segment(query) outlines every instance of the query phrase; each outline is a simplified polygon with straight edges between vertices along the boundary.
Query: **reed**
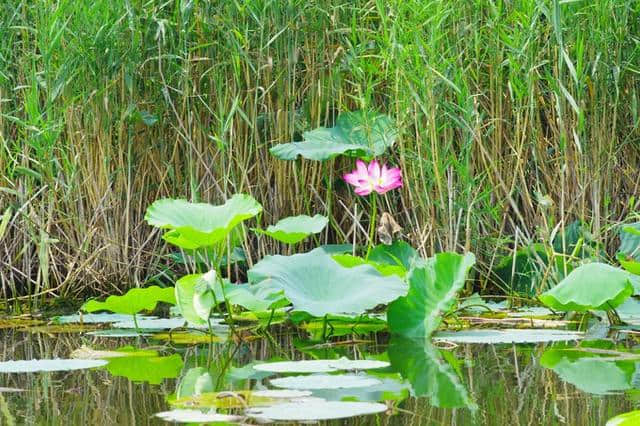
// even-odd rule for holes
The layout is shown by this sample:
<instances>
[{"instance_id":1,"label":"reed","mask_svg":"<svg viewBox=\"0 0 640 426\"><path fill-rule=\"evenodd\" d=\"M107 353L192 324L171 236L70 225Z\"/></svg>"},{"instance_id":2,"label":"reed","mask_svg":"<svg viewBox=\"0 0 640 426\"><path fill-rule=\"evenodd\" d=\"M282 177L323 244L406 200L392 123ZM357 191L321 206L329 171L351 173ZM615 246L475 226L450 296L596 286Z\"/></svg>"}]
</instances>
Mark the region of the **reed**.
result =
<instances>
[{"instance_id":1,"label":"reed","mask_svg":"<svg viewBox=\"0 0 640 426\"><path fill-rule=\"evenodd\" d=\"M410 0L396 1L334 0L136 1L6 0L0 6L0 214L7 218L0 230L0 294L10 299L22 295L76 296L81 293L111 291L171 278L171 266L155 255L166 250L157 233L143 223L144 210L156 198L167 196L218 202L236 192L249 192L265 206L264 224L291 214L332 212L335 221L320 242L353 241L355 199L338 177L353 165L344 159L324 164L278 161L267 153L270 146L298 138L302 131L331 123L338 111L375 107L395 118L402 135L389 161L405 170L405 189L382 201L407 231L407 238L427 256L438 250L473 250L478 254L481 284L497 258L531 242L547 242L574 218L584 220L603 247L612 247L614 225L637 209L639 156L640 4L632 0L561 1L557 0ZM282 249L253 237L250 257ZM366 233L359 231L355 238L364 243Z\"/></svg>"}]
</instances>

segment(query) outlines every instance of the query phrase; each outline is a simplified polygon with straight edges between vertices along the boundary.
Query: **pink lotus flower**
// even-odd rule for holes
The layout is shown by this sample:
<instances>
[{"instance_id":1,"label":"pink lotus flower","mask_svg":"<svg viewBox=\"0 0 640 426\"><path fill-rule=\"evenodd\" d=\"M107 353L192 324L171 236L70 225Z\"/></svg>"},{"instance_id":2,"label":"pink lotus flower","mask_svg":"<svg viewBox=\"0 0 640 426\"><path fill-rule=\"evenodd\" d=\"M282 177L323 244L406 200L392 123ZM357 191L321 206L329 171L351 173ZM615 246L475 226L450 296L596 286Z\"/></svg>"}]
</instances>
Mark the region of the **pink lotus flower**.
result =
<instances>
[{"instance_id":1,"label":"pink lotus flower","mask_svg":"<svg viewBox=\"0 0 640 426\"><path fill-rule=\"evenodd\" d=\"M355 193L361 196L369 195L373 190L379 194L383 194L390 190L403 186L402 176L400 168L387 168L385 163L381 168L378 160L372 160L368 167L362 160L356 160L356 169L349 173L345 174L343 177L346 182L355 187Z\"/></svg>"}]
</instances>

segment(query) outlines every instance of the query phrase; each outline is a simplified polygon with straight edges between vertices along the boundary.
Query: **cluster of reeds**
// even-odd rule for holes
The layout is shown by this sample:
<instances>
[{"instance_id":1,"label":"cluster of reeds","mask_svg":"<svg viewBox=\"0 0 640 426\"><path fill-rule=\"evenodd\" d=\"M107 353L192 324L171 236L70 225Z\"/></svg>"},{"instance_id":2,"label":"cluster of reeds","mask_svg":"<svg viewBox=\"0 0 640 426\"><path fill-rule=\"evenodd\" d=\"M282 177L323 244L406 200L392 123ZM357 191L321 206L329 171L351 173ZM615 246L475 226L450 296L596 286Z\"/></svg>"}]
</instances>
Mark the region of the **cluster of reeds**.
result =
<instances>
[{"instance_id":1,"label":"cluster of reeds","mask_svg":"<svg viewBox=\"0 0 640 426\"><path fill-rule=\"evenodd\" d=\"M216 203L235 192L249 192L265 206L264 224L293 213L330 213L334 219L323 242L366 241L366 212L338 179L351 165L342 160L329 164L278 161L267 152L273 144L299 139L302 131L332 123L338 111L371 108L390 114L402 131L391 160L404 170L406 187L383 202L405 229L406 238L428 255L435 250L474 250L479 256L481 281L498 257L533 241L547 242L573 219L584 219L603 248L612 242L611 225L626 218L637 206L639 176L640 4L632 0L563 1L559 0L412 0L394 1L336 0L134 1L8 0L0 3L0 296L47 294L72 297L82 292L123 289L166 276L166 266L154 260L164 246L157 233L143 223L144 209L156 198L171 196ZM251 257L265 252L267 242L253 240Z\"/></svg>"}]
</instances>

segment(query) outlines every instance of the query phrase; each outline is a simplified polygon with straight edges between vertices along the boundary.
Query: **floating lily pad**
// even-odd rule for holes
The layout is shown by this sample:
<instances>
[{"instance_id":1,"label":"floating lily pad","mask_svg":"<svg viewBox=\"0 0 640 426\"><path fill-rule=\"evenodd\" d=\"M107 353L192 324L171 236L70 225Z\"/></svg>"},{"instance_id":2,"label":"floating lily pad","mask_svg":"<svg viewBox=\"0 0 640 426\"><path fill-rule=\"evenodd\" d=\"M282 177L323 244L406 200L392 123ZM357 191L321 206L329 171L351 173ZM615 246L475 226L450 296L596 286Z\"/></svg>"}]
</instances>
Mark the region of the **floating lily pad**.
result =
<instances>
[{"instance_id":1,"label":"floating lily pad","mask_svg":"<svg viewBox=\"0 0 640 426\"><path fill-rule=\"evenodd\" d=\"M332 401L359 401L364 402L401 401L406 399L410 396L411 386L405 381L400 379L398 373L393 373L399 377L390 378L385 376L383 377L378 377L382 382L377 385L369 386L358 388L329 389L314 389L313 396Z\"/></svg>"},{"instance_id":2,"label":"floating lily pad","mask_svg":"<svg viewBox=\"0 0 640 426\"><path fill-rule=\"evenodd\" d=\"M312 392L308 391L287 389L277 390L266 389L268 390L256 390L252 391L252 395L256 397L273 398L283 398L287 399L296 398L308 397L312 395Z\"/></svg>"},{"instance_id":3,"label":"floating lily pad","mask_svg":"<svg viewBox=\"0 0 640 426\"><path fill-rule=\"evenodd\" d=\"M309 390L316 389L331 389L348 388L372 386L381 384L380 380L366 375L334 375L317 374L311 375L292 376L274 379L270 380L271 385L281 388Z\"/></svg>"},{"instance_id":4,"label":"floating lily pad","mask_svg":"<svg viewBox=\"0 0 640 426\"><path fill-rule=\"evenodd\" d=\"M81 309L87 312L92 312L105 310L121 314L128 314L132 315L145 310L153 310L159 302L168 303L174 305L176 301L173 287L161 288L157 286L152 286L144 288L134 288L130 290L123 296L110 296L103 302L91 300L84 304Z\"/></svg>"},{"instance_id":5,"label":"floating lily pad","mask_svg":"<svg viewBox=\"0 0 640 426\"><path fill-rule=\"evenodd\" d=\"M247 390L212 392L207 392L175 400L172 405L179 407L186 407L213 408L228 409L252 407L267 406L289 402L294 402L311 401L317 399L310 396L308 391L303 391L287 389L280 390L246 391Z\"/></svg>"},{"instance_id":6,"label":"floating lily pad","mask_svg":"<svg viewBox=\"0 0 640 426\"><path fill-rule=\"evenodd\" d=\"M206 329L206 325L188 323L185 318L178 317L174 318L167 318L147 319L137 320L137 328L142 330L145 329L159 330L166 329L171 329L185 327L189 328ZM127 320L118 322L113 324L113 328L136 328L136 324L133 320L129 319Z\"/></svg>"},{"instance_id":7,"label":"floating lily pad","mask_svg":"<svg viewBox=\"0 0 640 426\"><path fill-rule=\"evenodd\" d=\"M391 365L387 362L372 360L350 360L345 358L341 358L336 360L315 360L289 361L269 363L259 364L253 366L254 370L281 373L314 373L331 372L343 370L359 370L383 368Z\"/></svg>"},{"instance_id":8,"label":"floating lily pad","mask_svg":"<svg viewBox=\"0 0 640 426\"><path fill-rule=\"evenodd\" d=\"M60 324L75 323L113 323L131 320L131 315L108 313L99 313L97 314L79 314L60 316L53 317L52 321ZM137 317L138 321L155 319L158 317L152 316L144 316L138 315Z\"/></svg>"},{"instance_id":9,"label":"floating lily pad","mask_svg":"<svg viewBox=\"0 0 640 426\"><path fill-rule=\"evenodd\" d=\"M389 328L392 333L403 335L407 337L427 337L439 326L443 313L450 309L455 301L457 293L464 285L469 271L476 261L473 254L469 253L463 256L455 253L440 253L435 256L419 263L414 266L409 276L410 289L406 297L402 297L390 304L387 313Z\"/></svg>"},{"instance_id":10,"label":"floating lily pad","mask_svg":"<svg viewBox=\"0 0 640 426\"><path fill-rule=\"evenodd\" d=\"M555 310L568 311L607 310L614 309L621 304L633 293L634 289L630 281L628 272L603 263L594 262L582 265L574 270L555 287L540 295L539 299L546 305Z\"/></svg>"},{"instance_id":11,"label":"floating lily pad","mask_svg":"<svg viewBox=\"0 0 640 426\"><path fill-rule=\"evenodd\" d=\"M242 419L241 416L221 414L214 412L203 412L198 410L182 409L177 409L158 413L154 414L157 417L168 422L185 423L202 423L225 422L236 422Z\"/></svg>"},{"instance_id":12,"label":"floating lily pad","mask_svg":"<svg viewBox=\"0 0 640 426\"><path fill-rule=\"evenodd\" d=\"M222 205L216 206L204 203L191 203L185 200L164 199L154 202L147 210L145 218L149 225L169 230L162 236L166 241L179 247L187 249L194 249L211 246L225 239L235 226L245 220L255 216L262 211L262 206L251 196L243 194L236 194Z\"/></svg>"},{"instance_id":13,"label":"floating lily pad","mask_svg":"<svg viewBox=\"0 0 640 426\"><path fill-rule=\"evenodd\" d=\"M296 402L280 404L274 406L262 408L255 408L245 411L245 414L251 417L279 421L313 421L337 419L381 413L387 411L387 406L379 403L364 402L322 401L304 403Z\"/></svg>"},{"instance_id":14,"label":"floating lily pad","mask_svg":"<svg viewBox=\"0 0 640 426\"><path fill-rule=\"evenodd\" d=\"M158 356L157 352L152 350L140 350L131 346L127 346L114 351L108 350L97 350L84 345L73 351L70 355L71 358L86 359L105 359L121 357L147 356Z\"/></svg>"},{"instance_id":15,"label":"floating lily pad","mask_svg":"<svg viewBox=\"0 0 640 426\"><path fill-rule=\"evenodd\" d=\"M397 130L388 116L370 111L354 111L341 113L337 119L334 127L330 128L321 127L303 134L304 141L281 144L271 147L270 152L277 157L284 160L294 160L299 156L310 160L323 161L343 154L363 158L368 158L381 155L394 144L397 134Z\"/></svg>"},{"instance_id":16,"label":"floating lily pad","mask_svg":"<svg viewBox=\"0 0 640 426\"><path fill-rule=\"evenodd\" d=\"M219 336L206 333L188 332L173 332L171 333L158 333L152 334L153 339L169 341L176 344L181 344L192 345L206 343L216 343L224 341L225 339Z\"/></svg>"},{"instance_id":17,"label":"floating lily pad","mask_svg":"<svg viewBox=\"0 0 640 426\"><path fill-rule=\"evenodd\" d=\"M106 365L107 361L102 360L84 359L47 359L35 360L15 361L8 361L0 362L0 373L24 373L41 372L64 371L84 369L100 367Z\"/></svg>"},{"instance_id":18,"label":"floating lily pad","mask_svg":"<svg viewBox=\"0 0 640 426\"><path fill-rule=\"evenodd\" d=\"M325 228L328 223L328 219L324 216L318 214L312 217L305 215L284 218L277 222L276 225L270 225L266 230L258 229L253 229L254 231L265 235L287 244L294 244L306 239L309 235L319 233Z\"/></svg>"},{"instance_id":19,"label":"floating lily pad","mask_svg":"<svg viewBox=\"0 0 640 426\"><path fill-rule=\"evenodd\" d=\"M316 249L307 253L290 256L266 256L248 272L250 282L258 283L269 281L283 290L287 299L292 303L295 310L307 312L312 315L322 317L328 314L360 314L380 304L388 303L407 293L407 286L401 279L395 276L384 277L372 267L368 265L346 268L338 264L323 249Z\"/></svg>"},{"instance_id":20,"label":"floating lily pad","mask_svg":"<svg viewBox=\"0 0 640 426\"><path fill-rule=\"evenodd\" d=\"M629 412L618 415L608 420L605 426L637 426L640 422L640 410L636 410Z\"/></svg>"},{"instance_id":21,"label":"floating lily pad","mask_svg":"<svg viewBox=\"0 0 640 426\"><path fill-rule=\"evenodd\" d=\"M432 338L437 341L443 340L456 343L467 344L493 344L516 343L531 343L578 340L582 338L584 334L580 332L550 329L501 329L495 330L481 329L453 332L439 332Z\"/></svg>"},{"instance_id":22,"label":"floating lily pad","mask_svg":"<svg viewBox=\"0 0 640 426\"><path fill-rule=\"evenodd\" d=\"M138 331L134 329L109 329L105 330L90 331L84 334L93 336L102 337L108 337L119 338L128 337L149 336L154 335L151 333Z\"/></svg>"}]
</instances>

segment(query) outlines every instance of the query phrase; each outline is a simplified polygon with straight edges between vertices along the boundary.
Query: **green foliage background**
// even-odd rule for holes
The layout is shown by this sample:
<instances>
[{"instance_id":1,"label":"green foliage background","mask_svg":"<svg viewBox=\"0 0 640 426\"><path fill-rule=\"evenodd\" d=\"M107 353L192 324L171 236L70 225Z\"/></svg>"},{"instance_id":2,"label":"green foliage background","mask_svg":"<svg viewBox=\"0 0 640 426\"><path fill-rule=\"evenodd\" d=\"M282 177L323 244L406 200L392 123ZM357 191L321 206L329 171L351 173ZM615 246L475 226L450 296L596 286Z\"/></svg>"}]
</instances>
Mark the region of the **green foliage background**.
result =
<instances>
[{"instance_id":1,"label":"green foliage background","mask_svg":"<svg viewBox=\"0 0 640 426\"><path fill-rule=\"evenodd\" d=\"M155 254L163 249L159 235L143 223L144 209L156 198L171 196L218 203L235 192L251 193L265 206L265 225L291 214L333 213L335 219L321 241L352 241L355 198L338 177L353 165L344 159L326 164L276 161L267 151L272 145L300 138L300 132L332 123L339 111L373 107L390 115L402 132L388 161L404 168L406 187L385 199L384 204L404 227L408 239L423 252L474 249L482 272L495 263L507 243L512 249L537 241L549 242L557 224L561 229L576 217L590 224L594 236L606 246L614 236L607 228L636 209L639 161L640 2L633 0L403 0L399 1L277 0L182 1L138 0L4 0L0 6L0 213L9 218L0 231L0 295L51 294L72 296L87 290L125 288L143 282L163 269ZM252 237L249 254L252 261L275 248ZM364 241L363 230L355 238Z\"/></svg>"}]
</instances>

